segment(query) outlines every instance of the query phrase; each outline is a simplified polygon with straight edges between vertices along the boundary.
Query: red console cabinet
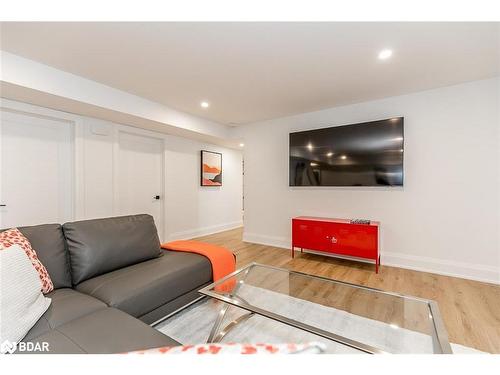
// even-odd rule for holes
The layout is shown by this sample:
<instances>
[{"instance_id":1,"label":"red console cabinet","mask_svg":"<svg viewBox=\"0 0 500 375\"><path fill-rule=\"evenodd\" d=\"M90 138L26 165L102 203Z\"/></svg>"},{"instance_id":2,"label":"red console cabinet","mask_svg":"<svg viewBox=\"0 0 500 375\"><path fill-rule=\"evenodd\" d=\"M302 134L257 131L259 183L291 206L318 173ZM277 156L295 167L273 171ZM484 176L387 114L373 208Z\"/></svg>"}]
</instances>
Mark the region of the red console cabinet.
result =
<instances>
[{"instance_id":1,"label":"red console cabinet","mask_svg":"<svg viewBox=\"0 0 500 375\"><path fill-rule=\"evenodd\" d=\"M377 274L380 265L379 242L379 222L371 221L371 224L353 224L348 220L342 219L310 217L301 216L292 219L292 246L291 253L293 258L295 248L305 249L333 256L344 256L374 260Z\"/></svg>"}]
</instances>

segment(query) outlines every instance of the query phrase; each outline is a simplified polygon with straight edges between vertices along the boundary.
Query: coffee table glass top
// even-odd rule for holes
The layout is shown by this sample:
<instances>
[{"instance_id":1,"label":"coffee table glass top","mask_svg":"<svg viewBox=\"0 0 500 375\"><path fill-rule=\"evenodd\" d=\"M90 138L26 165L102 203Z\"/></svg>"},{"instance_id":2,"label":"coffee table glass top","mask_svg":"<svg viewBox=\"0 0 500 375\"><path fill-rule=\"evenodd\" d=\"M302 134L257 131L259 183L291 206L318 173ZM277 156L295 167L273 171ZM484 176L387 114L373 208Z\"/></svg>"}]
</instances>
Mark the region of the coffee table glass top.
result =
<instances>
[{"instance_id":1,"label":"coffee table glass top","mask_svg":"<svg viewBox=\"0 0 500 375\"><path fill-rule=\"evenodd\" d=\"M362 352L371 353L452 353L437 305L434 301L392 293L270 266L254 263L200 290L200 293L248 311L342 344ZM219 328L215 323L214 335ZM225 310L221 309L221 316L225 315Z\"/></svg>"}]
</instances>

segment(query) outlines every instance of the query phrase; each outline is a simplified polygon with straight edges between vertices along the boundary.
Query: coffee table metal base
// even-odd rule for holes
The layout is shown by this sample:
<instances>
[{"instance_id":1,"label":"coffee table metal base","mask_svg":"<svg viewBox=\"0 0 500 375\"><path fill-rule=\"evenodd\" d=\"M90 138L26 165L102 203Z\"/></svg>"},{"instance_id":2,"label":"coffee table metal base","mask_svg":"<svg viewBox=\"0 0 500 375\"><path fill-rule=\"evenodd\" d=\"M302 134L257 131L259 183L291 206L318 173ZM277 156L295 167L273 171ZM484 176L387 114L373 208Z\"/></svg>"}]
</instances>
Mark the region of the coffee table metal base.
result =
<instances>
[{"instance_id":1,"label":"coffee table metal base","mask_svg":"<svg viewBox=\"0 0 500 375\"><path fill-rule=\"evenodd\" d=\"M224 304L220 311L208 338L206 343L217 343L221 341L226 335L228 333L239 324L249 319L249 318L255 314L252 312L248 312L242 315L228 324L221 330L221 326L224 320L226 314L231 305L227 304Z\"/></svg>"}]
</instances>

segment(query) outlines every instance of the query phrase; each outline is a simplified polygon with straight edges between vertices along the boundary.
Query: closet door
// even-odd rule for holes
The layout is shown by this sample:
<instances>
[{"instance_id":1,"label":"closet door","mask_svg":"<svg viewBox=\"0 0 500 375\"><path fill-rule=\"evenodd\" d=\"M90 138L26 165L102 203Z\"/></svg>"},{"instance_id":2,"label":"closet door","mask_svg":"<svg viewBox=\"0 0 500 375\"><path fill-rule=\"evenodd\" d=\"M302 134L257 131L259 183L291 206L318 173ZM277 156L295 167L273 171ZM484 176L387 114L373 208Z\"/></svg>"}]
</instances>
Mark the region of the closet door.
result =
<instances>
[{"instance_id":1,"label":"closet door","mask_svg":"<svg viewBox=\"0 0 500 375\"><path fill-rule=\"evenodd\" d=\"M164 148L162 139L119 131L116 158L116 170L115 181L116 185L115 212L120 215L139 214L145 213L153 216L160 237L162 240L163 228L163 168Z\"/></svg>"},{"instance_id":2,"label":"closet door","mask_svg":"<svg viewBox=\"0 0 500 375\"><path fill-rule=\"evenodd\" d=\"M34 115L14 113L1 109L0 119L0 224L2 228L50 223L62 223L73 219L73 159L72 124L66 122L46 119Z\"/></svg>"}]
</instances>

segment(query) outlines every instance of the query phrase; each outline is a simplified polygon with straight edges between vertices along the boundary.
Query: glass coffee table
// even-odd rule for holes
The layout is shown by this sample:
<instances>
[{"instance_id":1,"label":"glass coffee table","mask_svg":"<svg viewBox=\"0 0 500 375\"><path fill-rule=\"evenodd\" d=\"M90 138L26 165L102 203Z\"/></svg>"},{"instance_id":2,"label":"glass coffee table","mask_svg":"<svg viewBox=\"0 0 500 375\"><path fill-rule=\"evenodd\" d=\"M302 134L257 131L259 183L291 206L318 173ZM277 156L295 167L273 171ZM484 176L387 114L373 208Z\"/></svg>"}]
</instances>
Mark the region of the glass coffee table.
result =
<instances>
[{"instance_id":1,"label":"glass coffee table","mask_svg":"<svg viewBox=\"0 0 500 375\"><path fill-rule=\"evenodd\" d=\"M253 263L200 290L201 294L221 302L217 317L206 342L219 342L230 332L253 317L269 319L296 330L300 330L345 347L351 351L369 353L452 353L445 328L435 301L397 294L280 268ZM243 313L228 323L225 321L231 308L242 309Z\"/></svg>"}]
</instances>

